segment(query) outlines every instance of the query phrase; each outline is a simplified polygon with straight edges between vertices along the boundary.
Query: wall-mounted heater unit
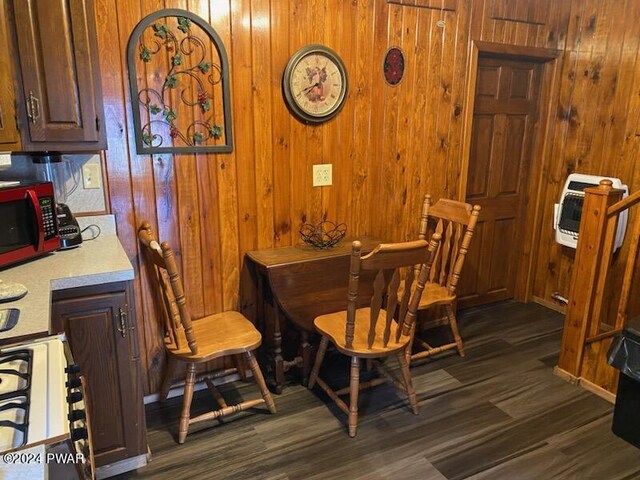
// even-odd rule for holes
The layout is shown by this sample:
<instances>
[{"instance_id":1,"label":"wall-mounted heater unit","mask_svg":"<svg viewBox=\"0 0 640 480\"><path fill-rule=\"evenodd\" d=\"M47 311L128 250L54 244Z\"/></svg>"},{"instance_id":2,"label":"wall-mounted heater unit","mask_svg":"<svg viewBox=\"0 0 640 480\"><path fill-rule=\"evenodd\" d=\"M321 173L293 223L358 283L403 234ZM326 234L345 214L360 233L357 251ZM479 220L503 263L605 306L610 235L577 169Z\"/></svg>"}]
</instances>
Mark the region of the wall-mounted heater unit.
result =
<instances>
[{"instance_id":1,"label":"wall-mounted heater unit","mask_svg":"<svg viewBox=\"0 0 640 480\"><path fill-rule=\"evenodd\" d=\"M576 248L584 198L584 189L598 186L600 181L604 179L611 179L613 188L625 190L623 197L627 197L629 192L627 185L622 184L621 180L617 178L572 173L567 179L560 198L560 203L555 204L554 215L554 226L557 243L573 248ZM628 213L625 209L619 217L615 242L615 251L622 246L626 230Z\"/></svg>"}]
</instances>

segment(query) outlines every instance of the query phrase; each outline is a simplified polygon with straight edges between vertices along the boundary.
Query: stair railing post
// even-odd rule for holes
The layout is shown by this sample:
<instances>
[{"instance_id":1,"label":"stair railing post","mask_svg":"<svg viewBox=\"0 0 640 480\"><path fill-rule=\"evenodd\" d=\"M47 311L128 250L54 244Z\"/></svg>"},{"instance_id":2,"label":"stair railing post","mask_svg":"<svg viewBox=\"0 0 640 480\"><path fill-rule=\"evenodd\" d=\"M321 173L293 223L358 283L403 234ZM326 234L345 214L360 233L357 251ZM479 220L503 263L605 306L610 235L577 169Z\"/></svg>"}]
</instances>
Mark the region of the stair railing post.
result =
<instances>
[{"instance_id":1,"label":"stair railing post","mask_svg":"<svg viewBox=\"0 0 640 480\"><path fill-rule=\"evenodd\" d=\"M568 297L569 301L566 313L559 360L555 373L574 382L580 378L586 337L592 328L592 322L599 322L602 303L602 290L609 268L615 240L615 231L618 217L607 219L607 209L622 198L623 190L613 189L611 180L606 179L601 181L599 186L585 189L585 195L570 289Z\"/></svg>"}]
</instances>

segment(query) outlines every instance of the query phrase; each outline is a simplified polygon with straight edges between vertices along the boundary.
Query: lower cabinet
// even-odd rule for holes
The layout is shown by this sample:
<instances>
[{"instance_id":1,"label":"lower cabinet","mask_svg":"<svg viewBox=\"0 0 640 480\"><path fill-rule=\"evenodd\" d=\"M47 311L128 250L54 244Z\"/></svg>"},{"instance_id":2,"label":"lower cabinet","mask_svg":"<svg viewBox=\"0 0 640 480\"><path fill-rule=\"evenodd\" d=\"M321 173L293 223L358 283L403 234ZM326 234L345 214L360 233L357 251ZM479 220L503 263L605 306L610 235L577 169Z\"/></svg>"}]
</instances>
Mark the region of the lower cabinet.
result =
<instances>
[{"instance_id":1,"label":"lower cabinet","mask_svg":"<svg viewBox=\"0 0 640 480\"><path fill-rule=\"evenodd\" d=\"M86 391L96 469L99 477L107 476L140 467L146 463L148 450L146 438L146 428L142 389L140 379L140 365L132 287L130 282L119 282L110 284L53 291L51 324L52 333L65 332L74 358L86 379L87 387Z\"/></svg>"}]
</instances>

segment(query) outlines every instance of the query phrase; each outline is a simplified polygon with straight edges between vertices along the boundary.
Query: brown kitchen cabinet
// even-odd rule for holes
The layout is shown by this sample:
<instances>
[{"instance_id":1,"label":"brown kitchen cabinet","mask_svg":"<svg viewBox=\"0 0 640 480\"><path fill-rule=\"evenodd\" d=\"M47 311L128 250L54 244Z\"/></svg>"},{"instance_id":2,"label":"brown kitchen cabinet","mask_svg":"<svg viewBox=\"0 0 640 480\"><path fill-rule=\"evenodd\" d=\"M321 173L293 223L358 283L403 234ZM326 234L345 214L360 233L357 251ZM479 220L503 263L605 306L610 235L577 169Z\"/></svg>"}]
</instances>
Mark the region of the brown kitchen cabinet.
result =
<instances>
[{"instance_id":1,"label":"brown kitchen cabinet","mask_svg":"<svg viewBox=\"0 0 640 480\"><path fill-rule=\"evenodd\" d=\"M13 51L17 52L14 64L15 70L18 119L22 138L22 151L58 151L63 152L94 151L106 149L106 140L96 33L96 25L93 0L7 0L8 4L8 23L13 33Z\"/></svg>"},{"instance_id":2,"label":"brown kitchen cabinet","mask_svg":"<svg viewBox=\"0 0 640 480\"><path fill-rule=\"evenodd\" d=\"M20 136L17 128L15 107L16 103L14 86L12 73L13 69L11 57L10 41L9 32L7 28L7 20L5 0L0 0L0 151L9 151L20 150Z\"/></svg>"},{"instance_id":3,"label":"brown kitchen cabinet","mask_svg":"<svg viewBox=\"0 0 640 480\"><path fill-rule=\"evenodd\" d=\"M63 290L53 292L51 321L52 333L61 332L66 334L75 361L86 379L92 438L96 468L100 478L101 471L108 470L113 474L137 468L146 464L148 451L146 436L146 426L140 375L140 366L131 282L118 282L109 284Z\"/></svg>"}]
</instances>

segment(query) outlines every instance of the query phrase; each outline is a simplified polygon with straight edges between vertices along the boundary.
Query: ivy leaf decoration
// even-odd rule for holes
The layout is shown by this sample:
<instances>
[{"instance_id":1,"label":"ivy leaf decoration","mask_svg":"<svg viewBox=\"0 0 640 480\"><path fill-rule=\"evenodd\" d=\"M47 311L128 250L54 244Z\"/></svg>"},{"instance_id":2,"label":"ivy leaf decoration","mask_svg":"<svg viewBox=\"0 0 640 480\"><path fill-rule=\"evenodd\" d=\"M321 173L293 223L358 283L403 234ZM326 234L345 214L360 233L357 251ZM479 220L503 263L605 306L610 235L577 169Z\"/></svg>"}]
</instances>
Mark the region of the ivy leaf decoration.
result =
<instances>
[{"instance_id":1,"label":"ivy leaf decoration","mask_svg":"<svg viewBox=\"0 0 640 480\"><path fill-rule=\"evenodd\" d=\"M146 47L143 46L140 50L140 59L145 62L150 62L151 58L151 50Z\"/></svg>"},{"instance_id":2,"label":"ivy leaf decoration","mask_svg":"<svg viewBox=\"0 0 640 480\"><path fill-rule=\"evenodd\" d=\"M200 73L206 74L210 69L212 65L210 62L202 62L196 67L202 72Z\"/></svg>"},{"instance_id":3,"label":"ivy leaf decoration","mask_svg":"<svg viewBox=\"0 0 640 480\"><path fill-rule=\"evenodd\" d=\"M159 37L163 39L166 39L169 32L169 30L166 25L159 23L155 23L152 27L154 31L154 35Z\"/></svg>"},{"instance_id":4,"label":"ivy leaf decoration","mask_svg":"<svg viewBox=\"0 0 640 480\"><path fill-rule=\"evenodd\" d=\"M153 104L151 105L150 106L150 112L155 115L156 114L160 113L161 109L158 105L154 104Z\"/></svg>"},{"instance_id":5,"label":"ivy leaf decoration","mask_svg":"<svg viewBox=\"0 0 640 480\"><path fill-rule=\"evenodd\" d=\"M220 139L222 135L222 128L218 125L213 125L209 130L209 135L215 139Z\"/></svg>"},{"instance_id":6,"label":"ivy leaf decoration","mask_svg":"<svg viewBox=\"0 0 640 480\"><path fill-rule=\"evenodd\" d=\"M165 81L165 85L167 88L171 88L172 89L177 87L178 81L177 77L175 74L171 74L166 77Z\"/></svg>"},{"instance_id":7,"label":"ivy leaf decoration","mask_svg":"<svg viewBox=\"0 0 640 480\"><path fill-rule=\"evenodd\" d=\"M205 101L200 103L201 108L203 113L204 113L210 110L211 109L211 105L209 101L207 100Z\"/></svg>"},{"instance_id":8,"label":"ivy leaf decoration","mask_svg":"<svg viewBox=\"0 0 640 480\"><path fill-rule=\"evenodd\" d=\"M144 144L148 146L152 146L153 139L154 137L152 134L148 133L143 133L142 138Z\"/></svg>"},{"instance_id":9,"label":"ivy leaf decoration","mask_svg":"<svg viewBox=\"0 0 640 480\"><path fill-rule=\"evenodd\" d=\"M172 57L172 63L174 66L178 66L182 64L183 60L182 55L178 54L177 54Z\"/></svg>"},{"instance_id":10,"label":"ivy leaf decoration","mask_svg":"<svg viewBox=\"0 0 640 480\"><path fill-rule=\"evenodd\" d=\"M177 117L177 116L174 110L170 109L165 109L163 113L165 119L168 123L172 123Z\"/></svg>"},{"instance_id":11,"label":"ivy leaf decoration","mask_svg":"<svg viewBox=\"0 0 640 480\"><path fill-rule=\"evenodd\" d=\"M195 144L199 144L203 142L204 138L204 136L199 132L195 132L193 136L193 140Z\"/></svg>"},{"instance_id":12,"label":"ivy leaf decoration","mask_svg":"<svg viewBox=\"0 0 640 480\"><path fill-rule=\"evenodd\" d=\"M184 33L187 34L190 28L191 22L191 20L185 17L177 17L178 21L178 26L177 28Z\"/></svg>"}]
</instances>

